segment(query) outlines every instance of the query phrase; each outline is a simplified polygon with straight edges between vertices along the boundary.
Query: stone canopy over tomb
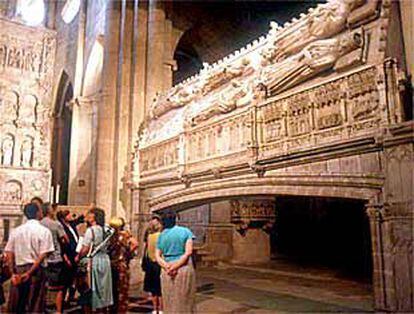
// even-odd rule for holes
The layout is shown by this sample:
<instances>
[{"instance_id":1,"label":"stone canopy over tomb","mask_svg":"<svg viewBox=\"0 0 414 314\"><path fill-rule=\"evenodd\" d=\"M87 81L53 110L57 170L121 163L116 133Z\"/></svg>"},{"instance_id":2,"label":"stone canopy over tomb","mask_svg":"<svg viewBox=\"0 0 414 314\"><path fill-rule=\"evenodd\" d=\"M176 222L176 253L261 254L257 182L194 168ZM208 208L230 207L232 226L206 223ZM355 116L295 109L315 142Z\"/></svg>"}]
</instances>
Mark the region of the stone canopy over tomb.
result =
<instances>
[{"instance_id":1,"label":"stone canopy over tomb","mask_svg":"<svg viewBox=\"0 0 414 314\"><path fill-rule=\"evenodd\" d=\"M272 23L268 34L214 64L205 64L199 74L186 80L164 93L159 94L151 105L141 131L136 160L143 174L148 171L197 160L209 160L214 156L223 156L248 149L261 142L260 146L266 147L260 154L268 155L268 144L290 138L286 145L293 148L295 140L299 149L303 149L306 139L293 139L293 137L313 131L326 130L319 140L324 142L343 138L346 134L340 134L343 128L357 129L362 132L378 127L389 114L393 122L403 121L402 111L399 105L387 112L381 107L380 92L381 86L391 74L398 76L398 70L391 60L386 61L387 29L391 12L391 3L386 1L332 0L320 5L283 26ZM227 138L235 139L225 144ZM218 128L213 125L221 121Z\"/></svg>"},{"instance_id":2,"label":"stone canopy over tomb","mask_svg":"<svg viewBox=\"0 0 414 314\"><path fill-rule=\"evenodd\" d=\"M305 196L356 199L364 203L370 220L373 254L375 307L379 309L400 310L412 309L413 280L399 281L409 270L412 259L412 210L413 206L412 191L404 187L412 187L413 128L403 104L405 63L400 54L402 39L397 27L399 16L396 2L388 0L328 0L282 26L272 23L267 34L214 64L205 64L199 73L157 96L147 112L135 146L131 181L133 212L138 215L170 208L183 209L217 200L227 199L231 226L226 237L232 240L234 252L245 251L249 243L266 243L267 236L263 232L276 221L272 211L275 195ZM221 226L208 226L206 233L206 244L212 252L218 244L213 241L215 232L224 232ZM404 256L404 263L395 256Z\"/></svg>"}]
</instances>

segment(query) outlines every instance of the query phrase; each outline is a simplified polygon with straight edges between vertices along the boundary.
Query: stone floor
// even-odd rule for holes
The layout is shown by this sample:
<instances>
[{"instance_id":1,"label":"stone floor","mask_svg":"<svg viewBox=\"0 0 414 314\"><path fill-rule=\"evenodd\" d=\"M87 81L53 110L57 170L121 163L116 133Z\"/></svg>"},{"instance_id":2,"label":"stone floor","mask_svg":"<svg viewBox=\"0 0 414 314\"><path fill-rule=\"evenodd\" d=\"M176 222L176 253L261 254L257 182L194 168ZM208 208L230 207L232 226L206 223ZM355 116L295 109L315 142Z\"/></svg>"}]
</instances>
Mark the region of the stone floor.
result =
<instances>
[{"instance_id":1,"label":"stone floor","mask_svg":"<svg viewBox=\"0 0 414 314\"><path fill-rule=\"evenodd\" d=\"M348 313L366 313L373 312L372 305L372 294L370 285L343 278L337 273L331 270L322 268L309 268L287 263L274 262L270 264L250 266L221 265L214 267L197 269L197 308L199 313ZM150 302L146 302L140 287L132 287L129 309L130 313L141 313L152 312ZM75 313L79 312L77 307L73 307L66 312Z\"/></svg>"},{"instance_id":2,"label":"stone floor","mask_svg":"<svg viewBox=\"0 0 414 314\"><path fill-rule=\"evenodd\" d=\"M343 278L332 270L320 268L302 268L295 265L278 263L264 265L246 266L222 265L212 268L197 270L198 283L197 288L197 308L199 313L366 313L373 312L372 303L372 294L370 285ZM130 311L143 312L148 306L137 306L136 302L131 302Z\"/></svg>"}]
</instances>

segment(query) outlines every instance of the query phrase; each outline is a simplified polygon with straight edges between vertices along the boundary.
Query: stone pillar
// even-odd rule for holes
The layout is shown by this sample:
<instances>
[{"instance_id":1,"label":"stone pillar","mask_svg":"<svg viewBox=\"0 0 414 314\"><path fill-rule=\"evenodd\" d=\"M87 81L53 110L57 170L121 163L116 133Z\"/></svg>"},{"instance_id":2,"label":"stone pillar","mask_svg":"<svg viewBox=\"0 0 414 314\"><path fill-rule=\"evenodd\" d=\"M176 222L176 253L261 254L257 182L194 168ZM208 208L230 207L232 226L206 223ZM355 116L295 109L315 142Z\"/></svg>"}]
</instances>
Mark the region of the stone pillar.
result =
<instances>
[{"instance_id":1,"label":"stone pillar","mask_svg":"<svg viewBox=\"0 0 414 314\"><path fill-rule=\"evenodd\" d=\"M275 205L274 198L244 198L230 201L231 209L231 221L235 226L233 234L233 255L232 262L245 264L254 263L261 263L270 261L271 253L270 240L270 236L268 232L273 224L275 219Z\"/></svg>"},{"instance_id":2,"label":"stone pillar","mask_svg":"<svg viewBox=\"0 0 414 314\"><path fill-rule=\"evenodd\" d=\"M104 61L102 73L102 101L98 109L98 127L97 146L96 179L96 204L106 210L108 216L116 214L118 190L118 161L117 140L118 140L121 91L121 83L122 45L121 26L123 22L122 9L125 4L125 0L121 1L109 1L106 8L106 19L104 41Z\"/></svg>"},{"instance_id":3,"label":"stone pillar","mask_svg":"<svg viewBox=\"0 0 414 314\"><path fill-rule=\"evenodd\" d=\"M405 57L407 64L408 72L411 76L411 83L414 87L414 1L401 0L399 1L400 9L402 24L403 34L405 53Z\"/></svg>"},{"instance_id":4,"label":"stone pillar","mask_svg":"<svg viewBox=\"0 0 414 314\"><path fill-rule=\"evenodd\" d=\"M100 94L94 98L82 97L77 97L71 102L72 110L72 128L71 143L70 166L69 189L69 197L68 202L72 205L88 205L94 201L95 187L96 140L97 107L100 102Z\"/></svg>"},{"instance_id":5,"label":"stone pillar","mask_svg":"<svg viewBox=\"0 0 414 314\"><path fill-rule=\"evenodd\" d=\"M375 309L382 309L386 308L386 293L385 288L384 265L383 246L382 231L381 227L382 220L381 216L382 206L377 204L369 203L366 207L366 212L369 218L371 238L373 269L373 285L374 293Z\"/></svg>"},{"instance_id":6,"label":"stone pillar","mask_svg":"<svg viewBox=\"0 0 414 314\"><path fill-rule=\"evenodd\" d=\"M411 121L388 128L388 133L384 140L383 164L385 181L383 191L383 202L381 231L382 235L383 263L383 276L385 301L378 300L377 305L381 306L380 310L386 310L394 312L414 312L414 258L413 254L414 234L414 194L414 123Z\"/></svg>"},{"instance_id":7,"label":"stone pillar","mask_svg":"<svg viewBox=\"0 0 414 314\"><path fill-rule=\"evenodd\" d=\"M133 58L135 58L134 77L134 86L133 90L134 100L132 103L133 108L132 125L134 130L138 130L140 124L145 115L146 91L146 83L147 51L148 43L147 39L148 25L148 1L138 1L136 16L134 31L136 31L136 39L134 54ZM133 140L135 144L138 135L134 132L133 136L135 136Z\"/></svg>"},{"instance_id":8,"label":"stone pillar","mask_svg":"<svg viewBox=\"0 0 414 314\"><path fill-rule=\"evenodd\" d=\"M149 0L148 17L148 36L147 57L146 78L147 82L146 95L146 109L148 110L149 107L158 93L162 92L164 88L164 77L165 71L164 64L165 35L166 31L165 26L165 19L164 2L157 0Z\"/></svg>"}]
</instances>

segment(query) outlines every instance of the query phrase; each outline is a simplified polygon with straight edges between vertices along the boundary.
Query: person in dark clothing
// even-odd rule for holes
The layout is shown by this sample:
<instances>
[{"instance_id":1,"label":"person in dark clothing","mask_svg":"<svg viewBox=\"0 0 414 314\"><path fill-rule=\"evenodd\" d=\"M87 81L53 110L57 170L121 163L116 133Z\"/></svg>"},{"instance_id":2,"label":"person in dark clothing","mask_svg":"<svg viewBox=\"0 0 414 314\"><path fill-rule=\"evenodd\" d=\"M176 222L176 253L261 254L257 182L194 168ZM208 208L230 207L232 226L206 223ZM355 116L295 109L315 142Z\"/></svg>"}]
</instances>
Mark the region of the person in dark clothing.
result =
<instances>
[{"instance_id":1,"label":"person in dark clothing","mask_svg":"<svg viewBox=\"0 0 414 314\"><path fill-rule=\"evenodd\" d=\"M3 253L1 251L0 253L0 310L1 312L1 307L5 302L6 301L4 292L3 287L3 283L8 280L11 276L11 273L6 264L6 259Z\"/></svg>"},{"instance_id":2,"label":"person in dark clothing","mask_svg":"<svg viewBox=\"0 0 414 314\"><path fill-rule=\"evenodd\" d=\"M76 250L79 242L79 235L76 226L84 222L84 216L82 215L76 218L69 210L58 211L57 217L63 227L68 239L68 242L63 249L63 253L67 258L65 265L66 281L66 285L65 289L68 293L67 300L71 302L74 298L75 291L74 284L77 273L77 263L75 262L75 258L77 254Z\"/></svg>"}]
</instances>

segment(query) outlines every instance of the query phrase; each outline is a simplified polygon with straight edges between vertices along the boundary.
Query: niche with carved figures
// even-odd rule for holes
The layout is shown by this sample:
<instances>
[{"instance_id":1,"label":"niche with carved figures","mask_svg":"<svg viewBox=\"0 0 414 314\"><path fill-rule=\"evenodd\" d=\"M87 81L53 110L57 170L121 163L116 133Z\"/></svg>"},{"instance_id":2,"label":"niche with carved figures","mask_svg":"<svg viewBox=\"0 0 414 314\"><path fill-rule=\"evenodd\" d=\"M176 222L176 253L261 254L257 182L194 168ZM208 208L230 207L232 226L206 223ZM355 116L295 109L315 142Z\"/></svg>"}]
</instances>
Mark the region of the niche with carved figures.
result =
<instances>
[{"instance_id":1,"label":"niche with carved figures","mask_svg":"<svg viewBox=\"0 0 414 314\"><path fill-rule=\"evenodd\" d=\"M15 138L12 134L8 133L1 140L1 165L6 166L12 166L13 164L14 151L15 143Z\"/></svg>"},{"instance_id":2,"label":"niche with carved figures","mask_svg":"<svg viewBox=\"0 0 414 314\"><path fill-rule=\"evenodd\" d=\"M24 126L33 126L36 124L37 120L38 98L34 95L30 94L23 96L23 101L21 106L19 109L19 125Z\"/></svg>"},{"instance_id":3,"label":"niche with carved figures","mask_svg":"<svg viewBox=\"0 0 414 314\"><path fill-rule=\"evenodd\" d=\"M34 141L33 137L29 136L25 136L21 144L20 151L20 166L25 167L25 168L32 167L33 163L33 159Z\"/></svg>"},{"instance_id":4,"label":"niche with carved figures","mask_svg":"<svg viewBox=\"0 0 414 314\"><path fill-rule=\"evenodd\" d=\"M16 91L12 90L0 89L0 124L14 124L18 118L19 102L19 95Z\"/></svg>"}]
</instances>

